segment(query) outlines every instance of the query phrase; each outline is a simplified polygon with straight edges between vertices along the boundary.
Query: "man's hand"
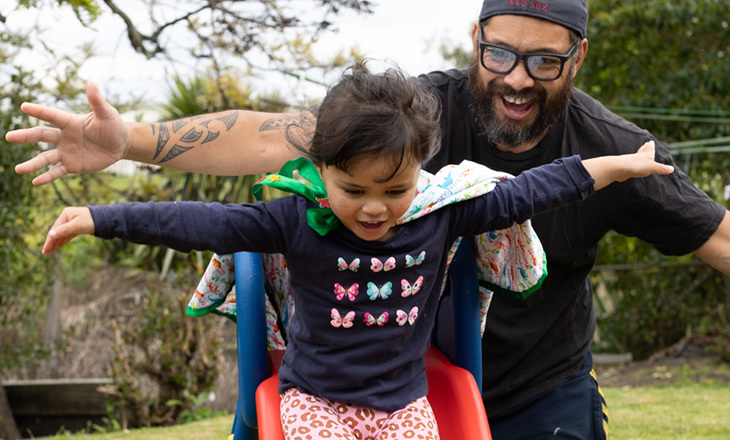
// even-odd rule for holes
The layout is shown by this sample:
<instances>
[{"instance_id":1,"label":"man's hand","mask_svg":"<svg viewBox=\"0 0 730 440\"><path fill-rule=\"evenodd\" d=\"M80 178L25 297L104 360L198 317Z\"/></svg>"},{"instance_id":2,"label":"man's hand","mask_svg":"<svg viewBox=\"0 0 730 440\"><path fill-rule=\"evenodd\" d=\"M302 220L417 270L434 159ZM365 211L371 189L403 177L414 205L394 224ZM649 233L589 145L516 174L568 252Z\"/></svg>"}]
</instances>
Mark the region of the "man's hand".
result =
<instances>
[{"instance_id":1,"label":"man's hand","mask_svg":"<svg viewBox=\"0 0 730 440\"><path fill-rule=\"evenodd\" d=\"M47 166L53 167L32 180L34 185L44 185L69 173L83 173L101 170L124 158L130 135L130 130L115 108L108 104L95 83L89 82L86 89L87 96L92 112L84 115L72 114L62 110L31 103L22 103L21 110L26 114L46 122L53 126L41 126L11 131L6 134L6 141L13 143L26 143L43 142L54 144L56 148L45 151L32 159L17 165L15 169L18 174L26 174L36 172Z\"/></svg>"}]
</instances>

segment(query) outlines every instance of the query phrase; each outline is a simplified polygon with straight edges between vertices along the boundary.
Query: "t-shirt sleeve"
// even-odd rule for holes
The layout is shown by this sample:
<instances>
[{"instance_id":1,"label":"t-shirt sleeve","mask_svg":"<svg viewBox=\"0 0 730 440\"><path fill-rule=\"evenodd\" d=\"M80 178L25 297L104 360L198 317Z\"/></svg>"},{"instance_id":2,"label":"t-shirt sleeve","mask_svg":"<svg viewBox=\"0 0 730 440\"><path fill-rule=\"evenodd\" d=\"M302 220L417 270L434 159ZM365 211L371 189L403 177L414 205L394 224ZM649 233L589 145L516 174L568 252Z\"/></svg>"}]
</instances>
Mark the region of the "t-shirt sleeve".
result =
<instances>
[{"instance_id":1,"label":"t-shirt sleeve","mask_svg":"<svg viewBox=\"0 0 730 440\"><path fill-rule=\"evenodd\" d=\"M296 219L298 212L292 198L283 198L266 203L242 204L228 204L192 202L129 203L107 206L89 206L95 226L95 236L106 239L121 238L136 243L151 245L164 245L179 251L186 252L193 250L209 250L222 254L240 251L263 252L279 252L286 247L285 229L291 224L288 220Z\"/></svg>"},{"instance_id":2,"label":"t-shirt sleeve","mask_svg":"<svg viewBox=\"0 0 730 440\"><path fill-rule=\"evenodd\" d=\"M716 230L725 215L726 209L693 184L688 176L675 165L675 172L669 175L655 175L640 179L632 179L624 183L627 187L620 205L621 211L615 218L614 230L624 235L637 237L655 247L665 255L683 255L694 251L704 244ZM665 148L657 147L657 160L663 163L672 163L671 156Z\"/></svg>"}]
</instances>

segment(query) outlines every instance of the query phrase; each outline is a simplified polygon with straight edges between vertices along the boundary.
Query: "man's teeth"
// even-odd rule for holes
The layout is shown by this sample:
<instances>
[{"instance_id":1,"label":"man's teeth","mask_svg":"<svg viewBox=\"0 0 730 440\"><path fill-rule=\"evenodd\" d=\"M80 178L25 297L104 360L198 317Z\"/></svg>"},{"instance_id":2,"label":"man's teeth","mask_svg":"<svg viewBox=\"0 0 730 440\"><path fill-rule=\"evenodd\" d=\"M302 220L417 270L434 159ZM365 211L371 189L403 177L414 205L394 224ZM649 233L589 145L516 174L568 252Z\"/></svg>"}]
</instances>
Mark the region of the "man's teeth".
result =
<instances>
[{"instance_id":1,"label":"man's teeth","mask_svg":"<svg viewBox=\"0 0 730 440\"><path fill-rule=\"evenodd\" d=\"M503 98L508 102L517 105L521 105L529 102L530 100L527 98L523 98L511 96L503 95Z\"/></svg>"}]
</instances>

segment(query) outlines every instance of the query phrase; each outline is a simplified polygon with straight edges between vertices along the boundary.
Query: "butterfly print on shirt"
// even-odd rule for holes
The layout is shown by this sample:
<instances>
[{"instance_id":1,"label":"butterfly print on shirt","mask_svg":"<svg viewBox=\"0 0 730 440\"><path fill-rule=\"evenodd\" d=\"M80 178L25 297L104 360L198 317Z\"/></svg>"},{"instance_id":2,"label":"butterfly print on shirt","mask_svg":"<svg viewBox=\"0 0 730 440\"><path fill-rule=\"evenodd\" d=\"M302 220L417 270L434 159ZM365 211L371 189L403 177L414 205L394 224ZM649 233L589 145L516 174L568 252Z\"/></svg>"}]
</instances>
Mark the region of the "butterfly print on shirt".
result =
<instances>
[{"instance_id":1,"label":"butterfly print on shirt","mask_svg":"<svg viewBox=\"0 0 730 440\"><path fill-rule=\"evenodd\" d=\"M350 287L346 288L338 283L334 283L334 293L338 301L342 300L345 297L351 301L354 301L356 297L359 293L359 284L357 283L352 284Z\"/></svg>"},{"instance_id":2,"label":"butterfly print on shirt","mask_svg":"<svg viewBox=\"0 0 730 440\"><path fill-rule=\"evenodd\" d=\"M331 325L336 328L342 327L343 328L349 328L353 326L353 322L355 317L355 312L351 311L347 313L342 317L339 312L336 308L331 308Z\"/></svg>"},{"instance_id":3,"label":"butterfly print on shirt","mask_svg":"<svg viewBox=\"0 0 730 440\"><path fill-rule=\"evenodd\" d=\"M419 276L417 280L412 284L406 280L402 278L401 285L402 290L401 297L407 297L411 295L415 295L420 289L422 285L423 281L423 276Z\"/></svg>"},{"instance_id":4,"label":"butterfly print on shirt","mask_svg":"<svg viewBox=\"0 0 730 440\"><path fill-rule=\"evenodd\" d=\"M396 267L396 261L394 257L389 257L384 263L380 260L376 258L371 258L371 270L376 273L382 270L386 271L390 271Z\"/></svg>"}]
</instances>

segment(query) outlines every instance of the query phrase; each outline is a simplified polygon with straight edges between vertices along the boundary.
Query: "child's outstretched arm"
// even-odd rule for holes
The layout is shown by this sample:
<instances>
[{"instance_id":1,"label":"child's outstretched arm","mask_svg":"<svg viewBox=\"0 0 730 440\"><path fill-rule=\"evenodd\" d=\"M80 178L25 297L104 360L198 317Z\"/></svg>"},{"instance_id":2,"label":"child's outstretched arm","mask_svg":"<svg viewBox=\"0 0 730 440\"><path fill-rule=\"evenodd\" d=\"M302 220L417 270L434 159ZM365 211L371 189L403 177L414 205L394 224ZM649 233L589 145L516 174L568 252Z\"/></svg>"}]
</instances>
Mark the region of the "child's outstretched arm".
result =
<instances>
[{"instance_id":1,"label":"child's outstretched arm","mask_svg":"<svg viewBox=\"0 0 730 440\"><path fill-rule=\"evenodd\" d=\"M307 216L300 198L283 197L267 203L230 204L191 202L135 202L101 206L75 207L65 208L49 231L42 252L47 255L80 234L92 234L96 237L108 240L118 238L133 243L149 245L162 245L184 253L194 250L210 250L220 254L233 253L239 251L280 253L287 248L286 232L301 225L302 214Z\"/></svg>"},{"instance_id":2,"label":"child's outstretched arm","mask_svg":"<svg viewBox=\"0 0 730 440\"><path fill-rule=\"evenodd\" d=\"M655 145L653 141L649 141L643 145L636 153L630 154L611 156L605 156L583 160L583 165L593 178L595 180L594 189L598 190L607 186L614 182L619 182L636 177L644 177L654 174L671 174L675 169L671 166L659 163L655 161Z\"/></svg>"},{"instance_id":3,"label":"child's outstretched arm","mask_svg":"<svg viewBox=\"0 0 730 440\"><path fill-rule=\"evenodd\" d=\"M66 207L56 220L47 235L42 251L45 256L79 235L86 234L93 234L95 230L94 222L88 207Z\"/></svg>"}]
</instances>

